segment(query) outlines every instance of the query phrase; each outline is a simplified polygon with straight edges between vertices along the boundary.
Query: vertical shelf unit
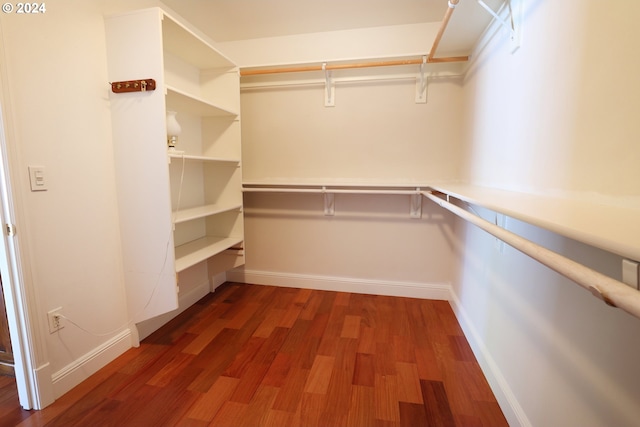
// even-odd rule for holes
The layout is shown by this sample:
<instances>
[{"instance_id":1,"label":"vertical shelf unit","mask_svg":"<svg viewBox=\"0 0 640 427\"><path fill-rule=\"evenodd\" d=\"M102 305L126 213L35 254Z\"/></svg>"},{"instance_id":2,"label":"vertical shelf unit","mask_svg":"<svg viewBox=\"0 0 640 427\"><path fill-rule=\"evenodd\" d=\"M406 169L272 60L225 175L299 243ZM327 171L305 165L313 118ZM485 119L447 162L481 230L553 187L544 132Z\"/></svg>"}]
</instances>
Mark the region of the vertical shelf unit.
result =
<instances>
[{"instance_id":1,"label":"vertical shelf unit","mask_svg":"<svg viewBox=\"0 0 640 427\"><path fill-rule=\"evenodd\" d=\"M236 65L180 21L158 7L107 17L105 21L110 81L123 81L147 78L156 80L156 91L110 94L111 103L120 218L126 283L130 314L137 323L179 307L178 282L182 293L205 283L210 286L213 277L244 263L243 232L239 73ZM167 148L166 111L176 111L182 131L174 152Z\"/></svg>"}]
</instances>

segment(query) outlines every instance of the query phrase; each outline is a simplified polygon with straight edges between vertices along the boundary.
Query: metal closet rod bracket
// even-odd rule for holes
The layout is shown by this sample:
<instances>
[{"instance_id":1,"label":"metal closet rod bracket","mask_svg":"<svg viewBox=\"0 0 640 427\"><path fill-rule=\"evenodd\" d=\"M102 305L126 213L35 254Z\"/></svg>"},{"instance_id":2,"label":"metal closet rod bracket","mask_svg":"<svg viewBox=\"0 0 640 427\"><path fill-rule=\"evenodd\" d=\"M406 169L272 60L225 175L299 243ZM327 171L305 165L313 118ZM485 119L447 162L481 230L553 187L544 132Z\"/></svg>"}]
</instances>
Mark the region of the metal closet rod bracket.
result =
<instances>
[{"instance_id":1,"label":"metal closet rod bracket","mask_svg":"<svg viewBox=\"0 0 640 427\"><path fill-rule=\"evenodd\" d=\"M331 70L327 69L327 64L325 61L322 65L322 70L325 76L325 94L324 107L335 107L335 85L332 79L332 75Z\"/></svg>"},{"instance_id":2,"label":"metal closet rod bracket","mask_svg":"<svg viewBox=\"0 0 640 427\"><path fill-rule=\"evenodd\" d=\"M410 208L409 217L413 219L418 219L422 218L422 190L419 186L414 190L366 190L344 189L332 189L322 186L321 192L323 196L324 206L324 216L335 216L335 193L350 194L363 194L396 195L405 194L410 196Z\"/></svg>"},{"instance_id":3,"label":"metal closet rod bracket","mask_svg":"<svg viewBox=\"0 0 640 427\"><path fill-rule=\"evenodd\" d=\"M421 60L407 61L386 61L390 65L394 65L419 64L419 71L418 76L416 79L416 84L415 103L427 103L427 87L428 77L426 74L426 66L428 62L428 55L423 55ZM325 79L324 102L325 107L335 107L335 82L332 75L332 67L325 62L321 64ZM381 61L377 64L383 64ZM362 67L353 67L357 69Z\"/></svg>"},{"instance_id":4,"label":"metal closet rod bracket","mask_svg":"<svg viewBox=\"0 0 640 427\"><path fill-rule=\"evenodd\" d=\"M511 52L514 53L520 46L521 8L521 0L515 0L515 6L512 5L512 0L506 0L505 3L508 13L508 21L502 18L499 14L502 9L496 12L482 0L477 0L478 4L484 9L505 29L509 32L510 40L512 44L512 48Z\"/></svg>"},{"instance_id":5,"label":"metal closet rod bracket","mask_svg":"<svg viewBox=\"0 0 640 427\"><path fill-rule=\"evenodd\" d=\"M409 217L413 219L418 219L422 218L422 191L420 187L417 187L414 191L410 190L395 190L391 191L383 190L361 190L339 189L329 189L325 186L322 186L321 192L323 196L324 206L324 216L335 216L335 193L352 194L377 194L381 195L400 194L406 194L410 196L410 208Z\"/></svg>"},{"instance_id":6,"label":"metal closet rod bracket","mask_svg":"<svg viewBox=\"0 0 640 427\"><path fill-rule=\"evenodd\" d=\"M427 62L427 57L425 54L422 58L422 62L420 65L419 76L416 80L416 90L415 103L427 103L427 77L425 74L425 70Z\"/></svg>"}]
</instances>

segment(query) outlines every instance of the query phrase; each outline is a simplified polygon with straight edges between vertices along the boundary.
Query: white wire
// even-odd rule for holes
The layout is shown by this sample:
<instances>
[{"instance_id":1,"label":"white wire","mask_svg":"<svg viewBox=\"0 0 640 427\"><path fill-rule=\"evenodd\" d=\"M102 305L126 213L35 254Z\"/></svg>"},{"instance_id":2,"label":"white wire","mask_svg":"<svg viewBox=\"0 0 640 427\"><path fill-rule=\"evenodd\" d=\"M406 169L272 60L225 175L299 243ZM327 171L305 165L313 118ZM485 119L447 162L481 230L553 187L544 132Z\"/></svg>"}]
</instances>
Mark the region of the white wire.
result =
<instances>
[{"instance_id":1,"label":"white wire","mask_svg":"<svg viewBox=\"0 0 640 427\"><path fill-rule=\"evenodd\" d=\"M175 218L175 213L172 213L172 218L169 235L167 239L164 258L156 283L147 301L142 310L137 313L125 324L109 332L103 333L97 333L84 328L65 315L58 313L58 315L81 330L91 335L99 337L108 336L120 331L124 328L134 323L133 319L146 310L151 303L155 294L155 293L159 286L163 271L164 271L167 263L169 253L169 249L172 241L171 236L173 233L173 226ZM182 161L181 166L181 172L176 207L175 212L179 211L181 201L181 197L184 180L185 164L185 156L182 152L181 157Z\"/></svg>"},{"instance_id":2,"label":"white wire","mask_svg":"<svg viewBox=\"0 0 640 427\"><path fill-rule=\"evenodd\" d=\"M147 302L142 310L138 313L136 315L140 314L146 310L150 304L156 291L159 286L163 271L165 269L168 258L169 250L171 243L171 236L173 233L173 226L175 218L175 213L173 213L170 228L169 235L166 244L164 260L162 266L158 275L157 281ZM175 212L179 211L181 200L181 196L184 179L185 165L185 156L183 152L181 155L182 162L181 163L181 173L179 185L178 194Z\"/></svg>"},{"instance_id":3,"label":"white wire","mask_svg":"<svg viewBox=\"0 0 640 427\"><path fill-rule=\"evenodd\" d=\"M118 332L120 332L123 328L127 326L133 322L132 320L126 324L111 331L104 333L96 333L88 330L84 328L74 321L66 316L60 313L56 314L75 326L79 329L91 335L99 337L106 336L110 336ZM60 329L57 330L60 331Z\"/></svg>"}]
</instances>

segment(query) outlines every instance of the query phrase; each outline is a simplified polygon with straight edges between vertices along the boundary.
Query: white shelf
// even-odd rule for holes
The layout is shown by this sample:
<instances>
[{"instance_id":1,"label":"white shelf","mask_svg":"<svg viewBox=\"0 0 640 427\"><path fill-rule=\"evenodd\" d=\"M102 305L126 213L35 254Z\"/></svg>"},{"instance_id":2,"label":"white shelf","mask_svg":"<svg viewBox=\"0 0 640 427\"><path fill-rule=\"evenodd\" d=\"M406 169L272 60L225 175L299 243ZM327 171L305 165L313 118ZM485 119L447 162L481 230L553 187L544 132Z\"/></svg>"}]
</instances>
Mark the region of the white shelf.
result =
<instances>
[{"instance_id":1,"label":"white shelf","mask_svg":"<svg viewBox=\"0 0 640 427\"><path fill-rule=\"evenodd\" d=\"M175 252L176 259L175 264L176 268L176 272L180 272L192 266L224 251L242 242L243 238L233 237L219 237L207 236L202 238L176 247Z\"/></svg>"},{"instance_id":2,"label":"white shelf","mask_svg":"<svg viewBox=\"0 0 640 427\"><path fill-rule=\"evenodd\" d=\"M163 21L162 28L164 49L176 56L200 69L217 68L225 67L232 68L235 66L232 61L200 37L163 11Z\"/></svg>"},{"instance_id":3,"label":"white shelf","mask_svg":"<svg viewBox=\"0 0 640 427\"><path fill-rule=\"evenodd\" d=\"M166 102L168 110L172 110L189 113L201 117L224 117L237 116L238 112L230 110L220 106L211 103L197 96L185 92L169 85L165 85L166 91Z\"/></svg>"},{"instance_id":4,"label":"white shelf","mask_svg":"<svg viewBox=\"0 0 640 427\"><path fill-rule=\"evenodd\" d=\"M169 152L168 155L170 159L183 159L190 161L212 162L233 163L240 163L240 159L225 158L221 158L202 156L196 155L178 154Z\"/></svg>"},{"instance_id":5,"label":"white shelf","mask_svg":"<svg viewBox=\"0 0 640 427\"><path fill-rule=\"evenodd\" d=\"M232 205L227 205L213 204L186 209L174 212L174 223L176 224L222 213L242 209L242 203Z\"/></svg>"},{"instance_id":6,"label":"white shelf","mask_svg":"<svg viewBox=\"0 0 640 427\"><path fill-rule=\"evenodd\" d=\"M331 188L361 188L382 189L391 188L414 189L419 188L426 189L430 187L430 183L420 182L413 183L405 181L392 182L356 181L342 181L326 180L320 181L316 180L294 179L288 179L272 178L274 179L254 180L243 180L242 185L248 187L316 187L320 188L324 187Z\"/></svg>"},{"instance_id":7,"label":"white shelf","mask_svg":"<svg viewBox=\"0 0 640 427\"><path fill-rule=\"evenodd\" d=\"M158 93L118 95L110 94L119 212L125 274L125 286L131 318L138 322L170 312L179 307L176 273L219 253L242 241L243 228L240 157L240 107L239 76L232 61L213 47L208 39L184 21L154 7L105 18L109 82L149 76L157 79ZM166 139L166 130L163 126L166 110L177 110L184 119L182 125L190 153L167 153L166 144L155 143ZM244 262L243 252L237 252L233 262L211 263L206 268L180 279L185 290ZM172 213L172 207L179 196L171 192L181 184L185 185L182 202L188 207L201 206ZM166 164L175 158L192 162L183 174ZM173 248L176 242L190 242L175 248L176 258L166 259L167 243ZM168 243L165 231L177 222L186 222L175 227ZM151 293L154 297L153 304L147 304ZM202 237L211 235L236 237ZM201 205L215 202L220 205ZM199 218L207 220L187 222Z\"/></svg>"},{"instance_id":8,"label":"white shelf","mask_svg":"<svg viewBox=\"0 0 640 427\"><path fill-rule=\"evenodd\" d=\"M640 226L638 222L640 215L640 201L634 198L607 198L598 195L567 192L549 195L536 194L502 190L479 186L454 184L450 185L441 184L431 188L459 199L515 218L598 248L635 260L640 260Z\"/></svg>"}]
</instances>

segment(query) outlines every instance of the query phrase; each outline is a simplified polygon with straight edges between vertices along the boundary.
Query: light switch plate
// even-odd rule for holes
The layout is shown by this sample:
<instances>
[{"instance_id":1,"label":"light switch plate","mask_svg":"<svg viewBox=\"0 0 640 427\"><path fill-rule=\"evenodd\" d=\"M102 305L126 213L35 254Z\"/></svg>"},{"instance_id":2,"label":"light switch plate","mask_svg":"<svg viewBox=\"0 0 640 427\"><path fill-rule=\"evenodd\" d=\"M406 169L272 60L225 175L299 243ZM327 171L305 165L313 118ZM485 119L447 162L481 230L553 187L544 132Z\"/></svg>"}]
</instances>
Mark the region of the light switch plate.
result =
<instances>
[{"instance_id":1,"label":"light switch plate","mask_svg":"<svg viewBox=\"0 0 640 427\"><path fill-rule=\"evenodd\" d=\"M47 182L45 174L45 168L41 166L28 166L30 182L31 191L45 191L48 189Z\"/></svg>"}]
</instances>

